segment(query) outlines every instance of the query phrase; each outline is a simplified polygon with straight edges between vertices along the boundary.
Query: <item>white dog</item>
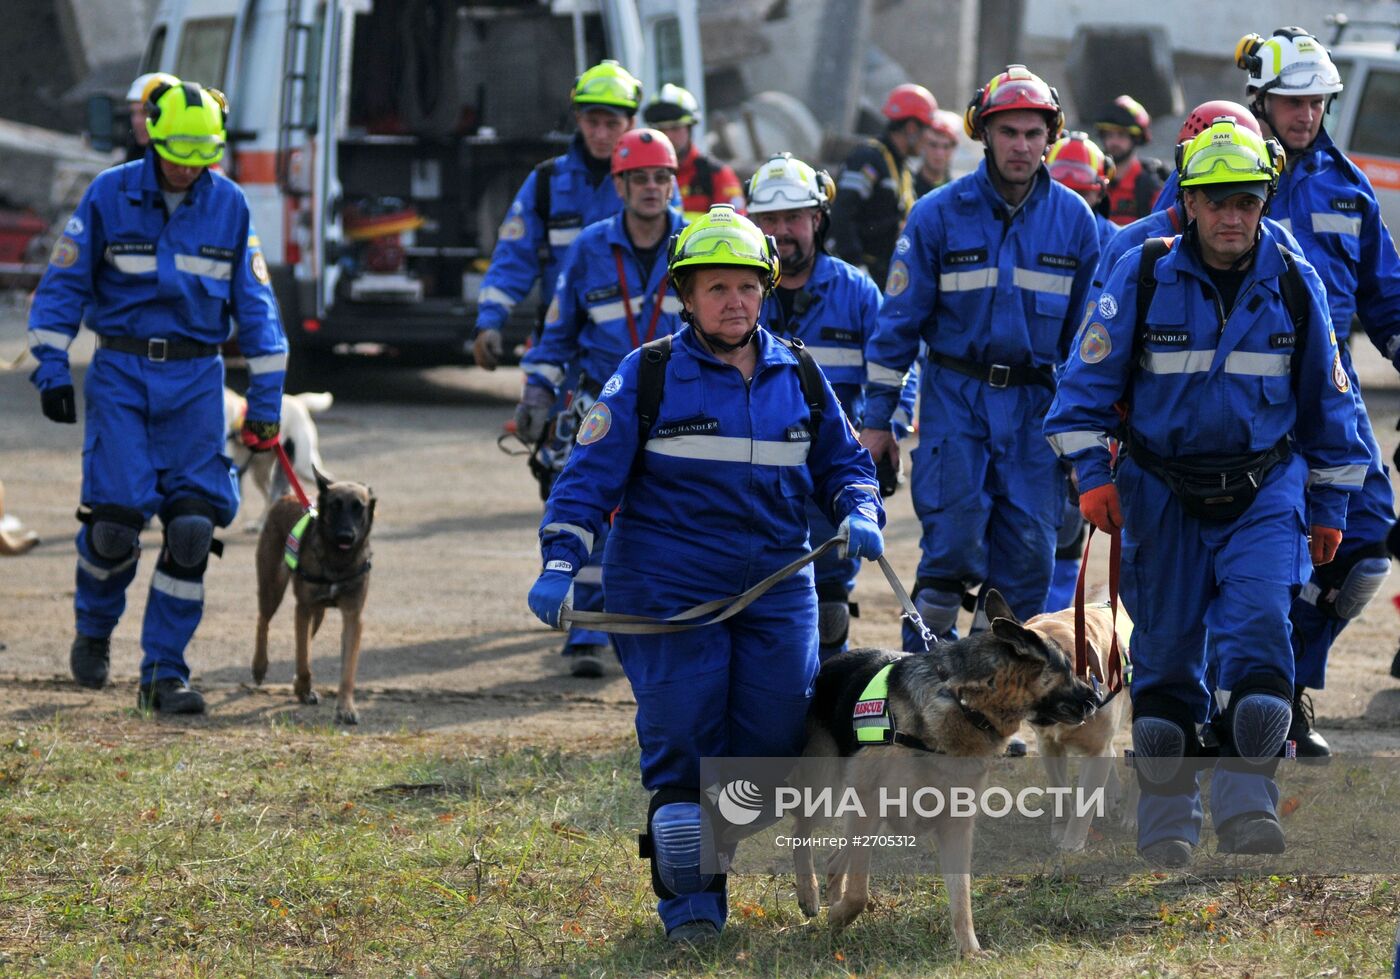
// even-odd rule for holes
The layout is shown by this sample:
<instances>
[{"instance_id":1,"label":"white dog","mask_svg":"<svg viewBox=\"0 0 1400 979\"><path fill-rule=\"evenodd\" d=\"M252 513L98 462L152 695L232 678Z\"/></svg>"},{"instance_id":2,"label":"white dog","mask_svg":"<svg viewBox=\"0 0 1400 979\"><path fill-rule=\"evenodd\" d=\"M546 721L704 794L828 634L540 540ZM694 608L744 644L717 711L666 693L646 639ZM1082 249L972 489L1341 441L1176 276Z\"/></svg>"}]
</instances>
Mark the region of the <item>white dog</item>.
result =
<instances>
[{"instance_id":1,"label":"white dog","mask_svg":"<svg viewBox=\"0 0 1400 979\"><path fill-rule=\"evenodd\" d=\"M309 495L314 496L316 484L315 469L325 473L326 468L319 451L319 438L312 415L328 410L333 405L333 396L328 391L283 395L280 424L280 438L300 482ZM260 532L272 503L293 490L273 451L255 453L241 442L239 435L247 409L246 398L224 387L224 410L229 453L240 475L251 474L253 483L267 498L258 520L245 523L246 532Z\"/></svg>"}]
</instances>

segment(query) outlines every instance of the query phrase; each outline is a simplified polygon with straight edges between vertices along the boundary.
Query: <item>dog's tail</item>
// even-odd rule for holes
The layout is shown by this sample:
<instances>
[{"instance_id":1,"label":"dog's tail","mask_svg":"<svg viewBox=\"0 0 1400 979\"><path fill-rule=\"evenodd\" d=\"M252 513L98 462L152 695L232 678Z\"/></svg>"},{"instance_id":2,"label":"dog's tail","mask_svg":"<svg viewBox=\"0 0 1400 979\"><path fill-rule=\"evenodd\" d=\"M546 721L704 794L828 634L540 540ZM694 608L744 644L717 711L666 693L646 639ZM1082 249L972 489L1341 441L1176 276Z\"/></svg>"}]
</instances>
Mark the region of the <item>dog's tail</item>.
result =
<instances>
[{"instance_id":1,"label":"dog's tail","mask_svg":"<svg viewBox=\"0 0 1400 979\"><path fill-rule=\"evenodd\" d=\"M317 414L329 410L333 404L334 398L331 392L303 392L296 395L310 414Z\"/></svg>"}]
</instances>

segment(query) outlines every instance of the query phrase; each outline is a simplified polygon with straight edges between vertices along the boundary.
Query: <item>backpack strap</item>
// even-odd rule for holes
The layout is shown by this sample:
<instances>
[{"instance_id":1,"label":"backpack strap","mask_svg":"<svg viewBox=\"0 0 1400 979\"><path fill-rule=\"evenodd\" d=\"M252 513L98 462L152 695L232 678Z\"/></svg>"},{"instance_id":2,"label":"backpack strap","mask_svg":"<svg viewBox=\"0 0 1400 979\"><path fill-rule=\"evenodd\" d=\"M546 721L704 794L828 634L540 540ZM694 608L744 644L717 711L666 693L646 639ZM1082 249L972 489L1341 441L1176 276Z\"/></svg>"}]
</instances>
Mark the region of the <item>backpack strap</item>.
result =
<instances>
[{"instance_id":1,"label":"backpack strap","mask_svg":"<svg viewBox=\"0 0 1400 979\"><path fill-rule=\"evenodd\" d=\"M1300 343L1307 325L1310 306L1308 290L1291 251L1281 243L1276 243L1285 266L1285 273L1280 280L1280 292Z\"/></svg>"},{"instance_id":2,"label":"backpack strap","mask_svg":"<svg viewBox=\"0 0 1400 979\"><path fill-rule=\"evenodd\" d=\"M642 345L638 371L637 416L639 435L639 454L659 416L659 410L664 392L666 368L672 353L672 334L666 334Z\"/></svg>"},{"instance_id":3,"label":"backpack strap","mask_svg":"<svg viewBox=\"0 0 1400 979\"><path fill-rule=\"evenodd\" d=\"M1155 270L1156 263L1170 251L1175 239L1155 237L1146 240L1143 245L1138 272L1138 279L1135 329L1138 334L1142 332L1146 322L1146 316L1150 307L1157 285Z\"/></svg>"},{"instance_id":4,"label":"backpack strap","mask_svg":"<svg viewBox=\"0 0 1400 979\"><path fill-rule=\"evenodd\" d=\"M550 258L548 229L552 205L552 178L555 172L556 158L552 157L535 166L534 210L545 232L539 250L541 263L546 262Z\"/></svg>"},{"instance_id":5,"label":"backpack strap","mask_svg":"<svg viewBox=\"0 0 1400 979\"><path fill-rule=\"evenodd\" d=\"M799 370L799 381L802 394L808 408L810 417L811 432L814 438L819 429L826 409L825 388L821 369L800 339L783 337L775 335L775 339L784 344L797 358Z\"/></svg>"},{"instance_id":6,"label":"backpack strap","mask_svg":"<svg viewBox=\"0 0 1400 979\"><path fill-rule=\"evenodd\" d=\"M714 190L714 175L715 169L707 154L701 153L696 156L694 164L694 175L693 182L690 188L692 194L702 196L712 202Z\"/></svg>"}]
</instances>

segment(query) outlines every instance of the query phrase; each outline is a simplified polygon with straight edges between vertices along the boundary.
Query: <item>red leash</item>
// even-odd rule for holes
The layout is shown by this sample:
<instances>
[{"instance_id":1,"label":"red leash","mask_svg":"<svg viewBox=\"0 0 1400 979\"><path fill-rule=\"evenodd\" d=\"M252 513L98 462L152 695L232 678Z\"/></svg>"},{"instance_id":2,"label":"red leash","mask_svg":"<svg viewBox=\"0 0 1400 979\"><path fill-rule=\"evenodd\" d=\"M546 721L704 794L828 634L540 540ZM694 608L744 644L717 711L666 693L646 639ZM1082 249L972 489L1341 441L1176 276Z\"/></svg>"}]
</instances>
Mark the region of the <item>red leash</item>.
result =
<instances>
[{"instance_id":1,"label":"red leash","mask_svg":"<svg viewBox=\"0 0 1400 979\"><path fill-rule=\"evenodd\" d=\"M280 435L273 443L279 462L293 490L305 511L313 509L309 499L302 486L294 470L291 462L280 440Z\"/></svg>"},{"instance_id":2,"label":"red leash","mask_svg":"<svg viewBox=\"0 0 1400 979\"><path fill-rule=\"evenodd\" d=\"M1106 686L1111 697L1123 688L1122 658L1116 629L1121 559L1121 530L1110 535L1109 581L1110 602L1113 618L1113 626L1107 674L1104 670L1097 654L1087 643L1085 620L1085 595L1086 577L1090 548L1096 529L1090 525L1076 586L1074 603L1075 671L1077 676L1090 677Z\"/></svg>"}]
</instances>

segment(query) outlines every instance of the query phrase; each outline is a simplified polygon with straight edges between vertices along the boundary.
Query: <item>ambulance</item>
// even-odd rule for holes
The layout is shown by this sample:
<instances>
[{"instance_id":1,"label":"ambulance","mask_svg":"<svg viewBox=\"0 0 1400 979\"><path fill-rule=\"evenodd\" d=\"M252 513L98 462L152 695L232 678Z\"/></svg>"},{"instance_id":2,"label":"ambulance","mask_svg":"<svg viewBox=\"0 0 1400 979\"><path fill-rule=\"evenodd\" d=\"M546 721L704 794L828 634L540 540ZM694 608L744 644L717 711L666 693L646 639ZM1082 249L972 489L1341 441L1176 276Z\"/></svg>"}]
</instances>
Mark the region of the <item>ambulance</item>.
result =
<instances>
[{"instance_id":1,"label":"ambulance","mask_svg":"<svg viewBox=\"0 0 1400 979\"><path fill-rule=\"evenodd\" d=\"M703 93L697 0L165 0L157 11L140 71L163 71L222 90L229 99L227 172L247 193L277 294L297 374L309 379L335 355L380 355L406 365L468 363L478 291L503 215L532 166L562 151L573 128L568 99L576 74L605 57L615 58L641 78L647 94L669 81ZM505 335L508 352L534 328L538 303L517 305Z\"/></svg>"},{"instance_id":2,"label":"ambulance","mask_svg":"<svg viewBox=\"0 0 1400 979\"><path fill-rule=\"evenodd\" d=\"M1346 40L1339 37L1331 50L1331 56L1338 69L1345 87L1341 97L1332 102L1324 124L1336 144L1368 178L1373 186L1385 222L1395 235L1400 227L1400 127L1397 123L1397 113L1400 109L1400 46L1394 38L1400 37L1400 24L1391 24L1388 40Z\"/></svg>"}]
</instances>

